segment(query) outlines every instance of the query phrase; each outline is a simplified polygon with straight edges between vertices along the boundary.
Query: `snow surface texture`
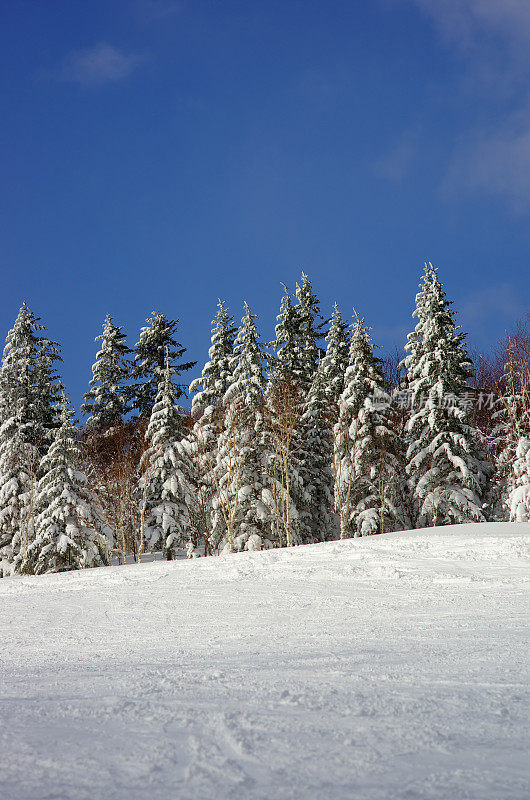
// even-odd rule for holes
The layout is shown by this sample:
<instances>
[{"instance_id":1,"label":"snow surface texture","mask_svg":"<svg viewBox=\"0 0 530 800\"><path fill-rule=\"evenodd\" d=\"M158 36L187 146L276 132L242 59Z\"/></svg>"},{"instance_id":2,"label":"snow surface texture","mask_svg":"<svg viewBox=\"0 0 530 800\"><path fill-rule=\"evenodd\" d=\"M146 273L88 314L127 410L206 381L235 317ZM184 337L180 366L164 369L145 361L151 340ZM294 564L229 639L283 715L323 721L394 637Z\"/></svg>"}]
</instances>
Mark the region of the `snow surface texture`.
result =
<instances>
[{"instance_id":1,"label":"snow surface texture","mask_svg":"<svg viewBox=\"0 0 530 800\"><path fill-rule=\"evenodd\" d=\"M463 525L184 562L161 562L37 577L6 578L0 581L1 768L0 795L7 800L166 800L194 798L361 800L521 800L530 796L527 753L527 653L524 630L528 609L525 583L530 575L525 557L530 525L501 523Z\"/></svg>"}]
</instances>

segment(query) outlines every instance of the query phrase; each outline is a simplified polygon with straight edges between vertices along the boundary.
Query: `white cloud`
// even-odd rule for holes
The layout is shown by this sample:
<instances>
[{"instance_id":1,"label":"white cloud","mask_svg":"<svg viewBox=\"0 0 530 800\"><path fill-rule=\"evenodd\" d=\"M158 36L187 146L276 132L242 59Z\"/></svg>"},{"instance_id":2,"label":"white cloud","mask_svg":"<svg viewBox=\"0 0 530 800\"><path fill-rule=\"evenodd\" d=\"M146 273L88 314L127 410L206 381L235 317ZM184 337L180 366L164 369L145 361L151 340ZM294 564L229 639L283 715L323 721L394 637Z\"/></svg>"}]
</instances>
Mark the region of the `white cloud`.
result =
<instances>
[{"instance_id":1,"label":"white cloud","mask_svg":"<svg viewBox=\"0 0 530 800\"><path fill-rule=\"evenodd\" d=\"M433 22L446 44L454 48L455 55L463 61L459 89L463 98L469 98L474 109L469 122L463 129L450 157L446 178L442 187L446 195L481 192L503 196L519 210L530 204L530 0L412 0Z\"/></svg>"},{"instance_id":2,"label":"white cloud","mask_svg":"<svg viewBox=\"0 0 530 800\"><path fill-rule=\"evenodd\" d=\"M462 86L469 92L481 93L490 98L500 99L514 97L521 92L526 92L530 75L530 0L412 0L430 18L446 44L454 49L465 65L462 77Z\"/></svg>"},{"instance_id":3,"label":"white cloud","mask_svg":"<svg viewBox=\"0 0 530 800\"><path fill-rule=\"evenodd\" d=\"M463 189L473 192L485 191L506 196L517 211L524 211L530 202L530 112L526 115L517 114L517 119L510 119L501 128L486 135L476 134L454 152L445 181L442 188L446 196L453 196Z\"/></svg>"},{"instance_id":4,"label":"white cloud","mask_svg":"<svg viewBox=\"0 0 530 800\"><path fill-rule=\"evenodd\" d=\"M444 37L448 40L456 43L464 49L477 46L485 33L505 40L510 50L518 50L521 44L530 42L530 3L526 0L413 0L417 5L431 17Z\"/></svg>"},{"instance_id":5,"label":"white cloud","mask_svg":"<svg viewBox=\"0 0 530 800\"><path fill-rule=\"evenodd\" d=\"M112 83L120 81L129 76L143 59L143 57L135 54L128 54L106 43L100 43L91 48L76 50L67 55L61 67L56 76L59 80L75 83L86 86L97 86L107 83Z\"/></svg>"}]
</instances>

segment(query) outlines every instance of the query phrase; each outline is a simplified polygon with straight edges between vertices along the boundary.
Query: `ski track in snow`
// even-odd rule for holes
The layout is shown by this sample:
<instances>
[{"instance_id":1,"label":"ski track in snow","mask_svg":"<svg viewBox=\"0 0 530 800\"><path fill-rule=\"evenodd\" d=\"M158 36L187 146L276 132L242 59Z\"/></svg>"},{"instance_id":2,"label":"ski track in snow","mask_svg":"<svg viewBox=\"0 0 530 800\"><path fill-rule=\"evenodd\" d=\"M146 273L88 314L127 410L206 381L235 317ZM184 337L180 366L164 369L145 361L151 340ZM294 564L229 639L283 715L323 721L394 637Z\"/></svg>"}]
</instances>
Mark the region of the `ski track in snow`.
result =
<instances>
[{"instance_id":1,"label":"ski track in snow","mask_svg":"<svg viewBox=\"0 0 530 800\"><path fill-rule=\"evenodd\" d=\"M530 795L528 767L528 654L525 628L528 617L528 524L497 524L457 526L185 562L165 562L0 580L0 796L6 800L225 800L314 799L325 800L526 800Z\"/></svg>"}]
</instances>

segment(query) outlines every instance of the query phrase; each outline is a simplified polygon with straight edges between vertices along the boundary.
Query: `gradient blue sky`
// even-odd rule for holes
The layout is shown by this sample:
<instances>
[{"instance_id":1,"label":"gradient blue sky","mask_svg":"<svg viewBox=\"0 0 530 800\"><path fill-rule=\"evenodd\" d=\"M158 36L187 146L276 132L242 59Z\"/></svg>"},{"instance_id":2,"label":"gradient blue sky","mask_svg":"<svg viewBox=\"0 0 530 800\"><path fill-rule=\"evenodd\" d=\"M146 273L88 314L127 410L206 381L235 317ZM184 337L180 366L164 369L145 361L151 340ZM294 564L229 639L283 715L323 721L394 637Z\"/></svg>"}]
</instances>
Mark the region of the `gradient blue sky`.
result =
<instances>
[{"instance_id":1,"label":"gradient blue sky","mask_svg":"<svg viewBox=\"0 0 530 800\"><path fill-rule=\"evenodd\" d=\"M218 296L226 300L239 321L244 298L260 316L263 337L271 338L284 282L293 289L302 269L309 274L327 315L335 298L348 316L353 304L374 328L374 338L386 349L403 344L424 259L435 262L473 345L486 349L530 307L530 2L524 0L217 0L5 0L0 5L1 123L0 328L7 332L24 298L64 348L63 377L76 405L90 380L97 335L106 312L124 326L133 345L145 318L155 309L180 319L180 338L192 360L205 361Z\"/></svg>"}]
</instances>

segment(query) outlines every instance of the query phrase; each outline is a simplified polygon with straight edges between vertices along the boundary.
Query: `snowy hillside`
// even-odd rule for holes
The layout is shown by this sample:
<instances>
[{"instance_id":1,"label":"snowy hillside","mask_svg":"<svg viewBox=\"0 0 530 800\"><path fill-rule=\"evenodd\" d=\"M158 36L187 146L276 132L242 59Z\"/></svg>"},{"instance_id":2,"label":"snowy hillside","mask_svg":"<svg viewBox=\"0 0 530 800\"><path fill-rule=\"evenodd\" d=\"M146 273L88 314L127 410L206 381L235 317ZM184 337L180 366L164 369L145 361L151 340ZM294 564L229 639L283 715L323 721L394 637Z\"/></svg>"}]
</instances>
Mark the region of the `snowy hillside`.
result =
<instances>
[{"instance_id":1,"label":"snowy hillside","mask_svg":"<svg viewBox=\"0 0 530 800\"><path fill-rule=\"evenodd\" d=\"M166 800L196 798L359 800L521 800L529 796L527 748L527 647L523 631L529 609L527 548L530 524L487 524L450 527L184 562L95 569L65 574L0 580L1 797L11 800Z\"/></svg>"}]
</instances>

